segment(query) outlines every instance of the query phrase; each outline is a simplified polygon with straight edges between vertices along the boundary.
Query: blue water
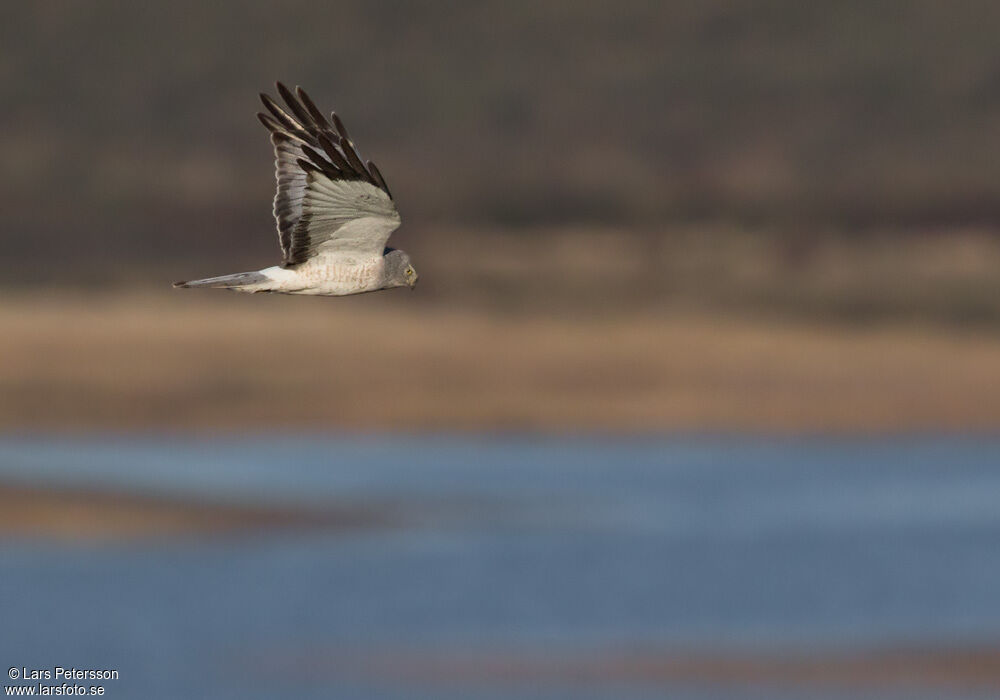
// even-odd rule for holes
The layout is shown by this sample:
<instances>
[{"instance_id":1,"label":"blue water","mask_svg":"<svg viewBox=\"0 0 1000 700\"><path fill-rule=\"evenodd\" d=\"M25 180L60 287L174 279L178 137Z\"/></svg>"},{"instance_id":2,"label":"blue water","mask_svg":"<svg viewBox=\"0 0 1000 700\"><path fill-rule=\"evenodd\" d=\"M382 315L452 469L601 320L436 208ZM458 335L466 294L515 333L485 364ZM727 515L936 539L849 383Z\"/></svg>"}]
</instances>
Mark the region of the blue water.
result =
<instances>
[{"instance_id":1,"label":"blue water","mask_svg":"<svg viewBox=\"0 0 1000 700\"><path fill-rule=\"evenodd\" d=\"M694 698L927 698L941 695L908 688L877 692L702 685L583 687L567 684L414 683L351 672L342 659L365 654L469 651L546 655L634 649L794 651L1000 643L1000 439L811 440L697 439L632 440L472 438L373 438L289 438L208 440L7 438L0 440L0 481L123 490L237 502L313 507L334 504L385 506L403 514L400 527L355 532L291 531L81 545L0 537L0 665L45 668L64 666L118 668L122 679L105 682L108 697L319 698L663 697ZM968 692L947 697L987 697Z\"/></svg>"}]
</instances>

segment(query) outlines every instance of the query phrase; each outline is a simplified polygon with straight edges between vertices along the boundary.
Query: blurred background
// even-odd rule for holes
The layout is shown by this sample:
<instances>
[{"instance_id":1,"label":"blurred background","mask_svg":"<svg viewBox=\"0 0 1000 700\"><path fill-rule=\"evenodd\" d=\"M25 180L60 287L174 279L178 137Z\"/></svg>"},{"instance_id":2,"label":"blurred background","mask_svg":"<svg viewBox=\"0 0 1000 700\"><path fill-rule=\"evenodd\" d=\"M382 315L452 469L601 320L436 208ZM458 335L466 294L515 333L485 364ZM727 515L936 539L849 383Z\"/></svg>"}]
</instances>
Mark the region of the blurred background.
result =
<instances>
[{"instance_id":1,"label":"blurred background","mask_svg":"<svg viewBox=\"0 0 1000 700\"><path fill-rule=\"evenodd\" d=\"M108 697L566 698L987 698L1000 692L1000 149L1000 7L988 2L511 2L37 2L6 6L0 26L0 205L0 614L0 661L19 668L118 668L121 679L105 682ZM275 80L304 86L323 110L335 109L391 186L404 221L392 244L410 252L422 279L416 291L324 299L170 290L171 281L266 267L280 260L271 212L274 154L254 114Z\"/></svg>"}]
</instances>

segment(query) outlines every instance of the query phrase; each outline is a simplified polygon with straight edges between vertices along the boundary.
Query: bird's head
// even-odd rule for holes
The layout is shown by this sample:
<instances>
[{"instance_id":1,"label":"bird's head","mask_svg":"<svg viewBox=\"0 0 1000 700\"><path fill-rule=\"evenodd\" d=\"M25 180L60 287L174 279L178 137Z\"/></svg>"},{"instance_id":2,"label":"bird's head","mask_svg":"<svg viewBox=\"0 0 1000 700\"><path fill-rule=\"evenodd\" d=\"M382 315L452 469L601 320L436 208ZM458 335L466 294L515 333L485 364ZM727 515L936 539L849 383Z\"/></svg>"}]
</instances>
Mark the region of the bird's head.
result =
<instances>
[{"instance_id":1,"label":"bird's head","mask_svg":"<svg viewBox=\"0 0 1000 700\"><path fill-rule=\"evenodd\" d=\"M419 277L406 252L394 249L388 249L384 255L386 270L386 286L397 287L407 286L413 289L418 281Z\"/></svg>"}]
</instances>

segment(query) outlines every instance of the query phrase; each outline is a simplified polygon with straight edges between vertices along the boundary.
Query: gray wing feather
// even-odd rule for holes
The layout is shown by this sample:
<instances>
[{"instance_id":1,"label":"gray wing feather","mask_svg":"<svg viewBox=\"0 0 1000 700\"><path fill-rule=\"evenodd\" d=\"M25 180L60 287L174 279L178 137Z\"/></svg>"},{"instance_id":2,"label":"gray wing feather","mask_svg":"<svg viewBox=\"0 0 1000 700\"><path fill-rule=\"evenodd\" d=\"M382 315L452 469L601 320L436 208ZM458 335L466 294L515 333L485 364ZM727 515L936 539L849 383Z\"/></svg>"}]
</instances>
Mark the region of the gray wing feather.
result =
<instances>
[{"instance_id":1,"label":"gray wing feather","mask_svg":"<svg viewBox=\"0 0 1000 700\"><path fill-rule=\"evenodd\" d=\"M316 255L348 255L354 259L381 256L390 235L399 225L400 219L385 180L372 161L362 161L341 120L333 113L333 126L329 123L305 92L297 87L295 95L279 82L278 91L291 111L290 115L266 94L260 96L269 114L259 113L259 119L270 132L275 152L277 188L274 204L274 214L278 228L284 267L296 265Z\"/></svg>"},{"instance_id":2,"label":"gray wing feather","mask_svg":"<svg viewBox=\"0 0 1000 700\"><path fill-rule=\"evenodd\" d=\"M293 246L293 232L296 225L301 219L307 184L307 174L296 162L304 156L299 142L285 134L278 132L272 132L271 139L275 151L277 190L274 200L273 211L279 234L279 241L283 255L283 260L288 262L291 258L290 252Z\"/></svg>"},{"instance_id":3,"label":"gray wing feather","mask_svg":"<svg viewBox=\"0 0 1000 700\"><path fill-rule=\"evenodd\" d=\"M308 171L307 185L302 206L303 212L292 235L292 255L297 259L307 259L315 255L329 255L333 257L350 257L358 260L381 256L391 233L400 225L400 218L391 199L381 190L364 181L332 179L322 172Z\"/></svg>"}]
</instances>

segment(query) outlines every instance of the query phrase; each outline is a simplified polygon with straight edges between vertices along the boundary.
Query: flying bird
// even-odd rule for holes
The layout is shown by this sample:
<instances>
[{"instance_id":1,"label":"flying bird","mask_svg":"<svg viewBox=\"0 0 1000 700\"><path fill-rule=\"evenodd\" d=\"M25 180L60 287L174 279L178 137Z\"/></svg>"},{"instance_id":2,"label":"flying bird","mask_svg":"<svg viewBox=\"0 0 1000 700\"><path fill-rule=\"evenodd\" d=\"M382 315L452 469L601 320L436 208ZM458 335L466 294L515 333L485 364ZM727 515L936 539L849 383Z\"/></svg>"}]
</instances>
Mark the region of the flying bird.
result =
<instances>
[{"instance_id":1,"label":"flying bird","mask_svg":"<svg viewBox=\"0 0 1000 700\"><path fill-rule=\"evenodd\" d=\"M279 82L276 87L288 111L266 94L259 95L268 112L256 115L269 132L275 153L277 188L273 206L282 254L282 265L259 270L175 283L175 287L187 288L200 287L222 288L251 293L264 292L306 295L343 296L394 288L415 286L418 276L406 252L386 247L390 234L400 226L400 217L387 184L373 161L363 162L337 113L332 113L329 122L300 86L293 92Z\"/></svg>"}]
</instances>

